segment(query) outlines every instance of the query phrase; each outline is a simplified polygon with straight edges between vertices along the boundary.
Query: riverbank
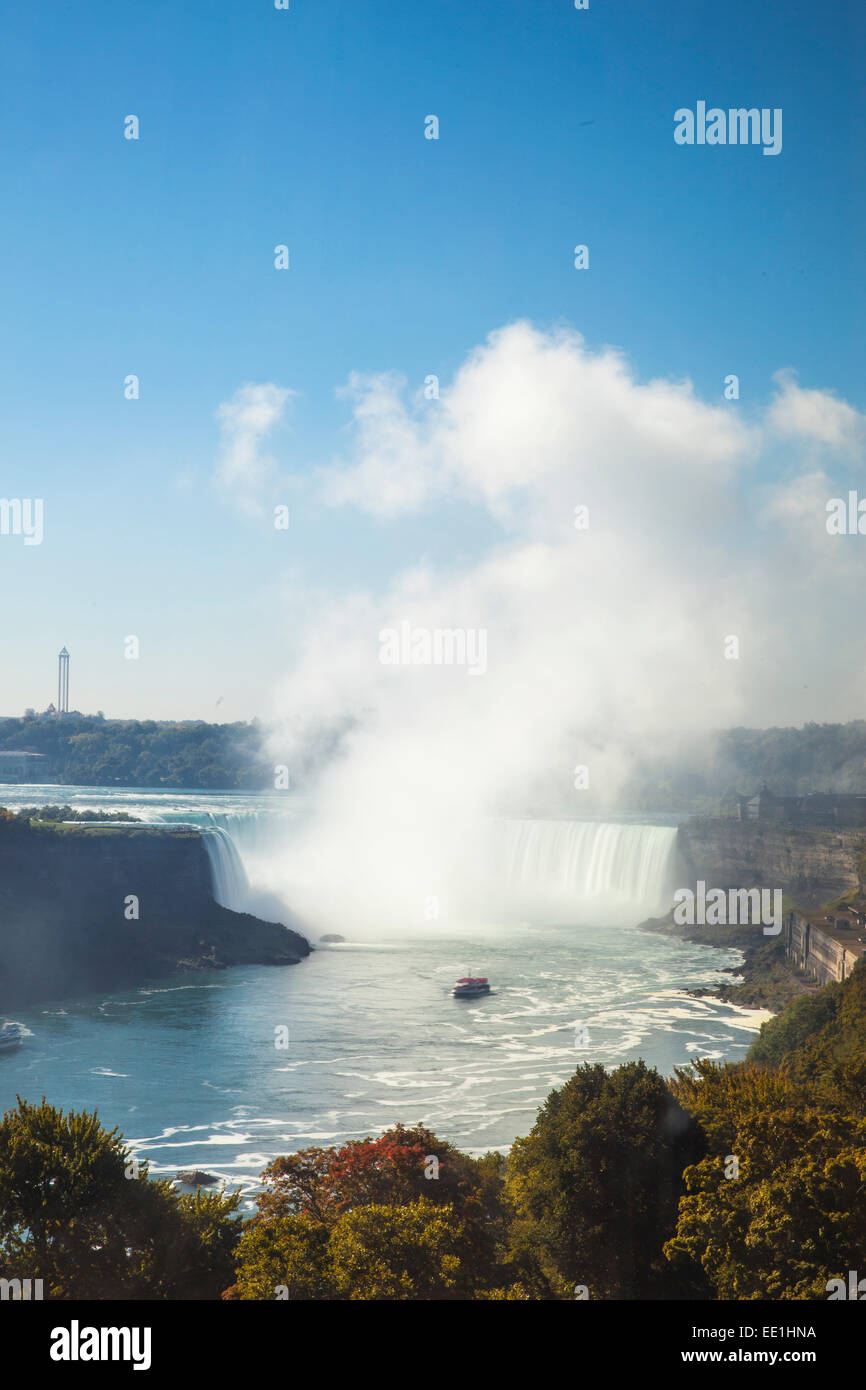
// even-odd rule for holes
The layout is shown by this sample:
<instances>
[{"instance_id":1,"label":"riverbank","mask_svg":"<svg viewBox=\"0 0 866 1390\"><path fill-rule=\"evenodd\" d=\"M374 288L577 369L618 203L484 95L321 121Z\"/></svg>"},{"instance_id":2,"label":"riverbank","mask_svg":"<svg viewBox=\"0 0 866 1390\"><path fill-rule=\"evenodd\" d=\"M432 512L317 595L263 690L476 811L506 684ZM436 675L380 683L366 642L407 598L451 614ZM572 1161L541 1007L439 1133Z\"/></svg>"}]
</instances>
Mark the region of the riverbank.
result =
<instances>
[{"instance_id":1,"label":"riverbank","mask_svg":"<svg viewBox=\"0 0 866 1390\"><path fill-rule=\"evenodd\" d=\"M661 918L652 919L640 924L640 929L678 938L685 942L742 952L741 964L719 967L725 972L737 977L736 982L705 988L690 989L685 992L695 998L707 997L746 1008L768 1010L775 1013L797 998L815 992L819 986L799 969L786 955L783 935L772 938L756 937L756 928L752 926L681 926L674 923L672 912Z\"/></svg>"}]
</instances>

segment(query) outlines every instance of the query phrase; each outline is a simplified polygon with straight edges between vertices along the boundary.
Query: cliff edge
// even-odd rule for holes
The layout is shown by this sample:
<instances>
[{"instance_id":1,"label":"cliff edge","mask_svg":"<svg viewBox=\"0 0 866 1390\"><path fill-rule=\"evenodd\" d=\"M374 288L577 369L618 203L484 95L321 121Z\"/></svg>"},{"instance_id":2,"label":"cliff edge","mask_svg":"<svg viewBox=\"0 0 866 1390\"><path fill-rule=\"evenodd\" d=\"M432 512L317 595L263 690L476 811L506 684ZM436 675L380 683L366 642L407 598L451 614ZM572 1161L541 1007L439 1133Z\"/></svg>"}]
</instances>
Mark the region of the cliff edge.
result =
<instances>
[{"instance_id":1,"label":"cliff edge","mask_svg":"<svg viewBox=\"0 0 866 1390\"><path fill-rule=\"evenodd\" d=\"M866 834L863 830L810 828L768 822L747 823L732 819L694 818L683 823L678 827L677 848L687 882L702 878L708 886L726 889L752 887L779 888L801 907L808 909L856 890L860 882L859 869L866 845Z\"/></svg>"},{"instance_id":2,"label":"cliff edge","mask_svg":"<svg viewBox=\"0 0 866 1390\"><path fill-rule=\"evenodd\" d=\"M693 887L701 879L708 889L781 889L783 896L783 931L768 939L756 925L676 925L673 911L642 926L706 945L737 948L743 955L743 963L730 972L742 978L742 983L692 991L748 1007L777 1009L829 979L844 979L863 949L863 929L853 908L866 905L862 885L866 869L866 831L862 828L807 826L778 821L741 821L730 818L691 818L678 826L676 872L679 887Z\"/></svg>"},{"instance_id":3,"label":"cliff edge","mask_svg":"<svg viewBox=\"0 0 866 1390\"><path fill-rule=\"evenodd\" d=\"M238 964L296 964L310 953L310 945L298 931L217 905L212 895L209 861L200 834L187 828L92 825L48 825L8 822L0 826L0 1008L100 989L124 988L149 977L167 975L179 969L225 967Z\"/></svg>"}]
</instances>

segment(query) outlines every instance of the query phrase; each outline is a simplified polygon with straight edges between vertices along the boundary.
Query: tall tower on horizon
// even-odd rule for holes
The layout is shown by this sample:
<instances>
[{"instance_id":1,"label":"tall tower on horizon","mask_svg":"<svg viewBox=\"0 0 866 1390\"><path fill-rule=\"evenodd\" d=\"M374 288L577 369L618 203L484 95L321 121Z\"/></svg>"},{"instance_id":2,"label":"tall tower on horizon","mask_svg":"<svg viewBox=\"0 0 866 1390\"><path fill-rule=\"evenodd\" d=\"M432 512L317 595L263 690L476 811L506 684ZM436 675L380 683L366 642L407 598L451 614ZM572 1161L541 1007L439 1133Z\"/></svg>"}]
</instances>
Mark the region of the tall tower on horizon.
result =
<instances>
[{"instance_id":1,"label":"tall tower on horizon","mask_svg":"<svg viewBox=\"0 0 866 1390\"><path fill-rule=\"evenodd\" d=\"M58 687L57 716L63 715L68 712L69 706L69 654L65 646L59 654L58 663Z\"/></svg>"}]
</instances>

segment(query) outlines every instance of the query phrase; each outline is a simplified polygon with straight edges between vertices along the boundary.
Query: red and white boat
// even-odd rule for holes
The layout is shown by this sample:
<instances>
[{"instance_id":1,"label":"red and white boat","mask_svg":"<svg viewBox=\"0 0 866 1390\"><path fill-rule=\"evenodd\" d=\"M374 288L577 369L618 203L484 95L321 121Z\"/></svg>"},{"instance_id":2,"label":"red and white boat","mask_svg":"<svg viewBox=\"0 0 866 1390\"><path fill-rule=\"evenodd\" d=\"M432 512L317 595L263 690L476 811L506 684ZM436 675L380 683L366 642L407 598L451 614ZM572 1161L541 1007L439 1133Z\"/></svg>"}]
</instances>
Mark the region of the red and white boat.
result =
<instances>
[{"instance_id":1,"label":"red and white boat","mask_svg":"<svg viewBox=\"0 0 866 1390\"><path fill-rule=\"evenodd\" d=\"M458 980L452 990L452 996L460 998L471 998L491 993L487 977L477 977L467 976Z\"/></svg>"}]
</instances>

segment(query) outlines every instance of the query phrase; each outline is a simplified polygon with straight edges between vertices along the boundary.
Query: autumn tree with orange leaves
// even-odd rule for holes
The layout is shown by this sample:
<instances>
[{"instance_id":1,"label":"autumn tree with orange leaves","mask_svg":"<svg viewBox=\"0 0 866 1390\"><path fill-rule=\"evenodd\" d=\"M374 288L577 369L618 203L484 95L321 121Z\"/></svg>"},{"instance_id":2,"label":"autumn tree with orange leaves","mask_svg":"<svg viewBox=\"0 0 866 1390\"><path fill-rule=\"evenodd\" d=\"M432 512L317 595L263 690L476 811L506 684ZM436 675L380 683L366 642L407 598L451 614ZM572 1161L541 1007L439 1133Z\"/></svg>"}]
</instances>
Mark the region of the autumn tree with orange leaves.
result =
<instances>
[{"instance_id":1,"label":"autumn tree with orange leaves","mask_svg":"<svg viewBox=\"0 0 866 1390\"><path fill-rule=\"evenodd\" d=\"M311 1148L278 1158L262 1172L266 1188L257 1199L258 1215L247 1228L241 1244L238 1280L227 1296L243 1298L429 1298L472 1297L475 1290L490 1290L507 1277L497 1262L504 1243L504 1220L501 1205L501 1156L493 1153L477 1160L465 1155L420 1124L411 1128L398 1125L376 1138L353 1141L335 1149ZM370 1222L359 1213L374 1207L386 1214L391 1237L387 1243L372 1242Z\"/></svg>"}]
</instances>

